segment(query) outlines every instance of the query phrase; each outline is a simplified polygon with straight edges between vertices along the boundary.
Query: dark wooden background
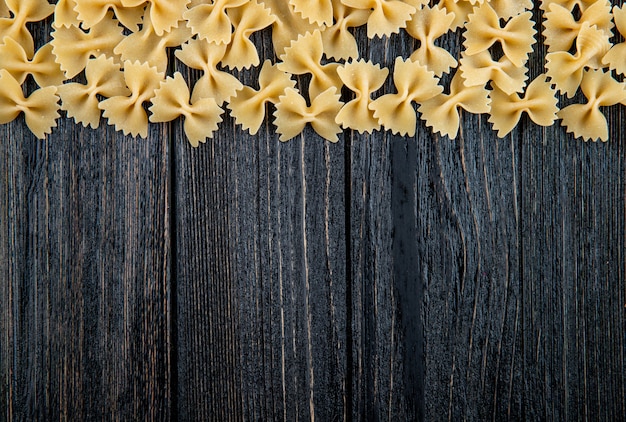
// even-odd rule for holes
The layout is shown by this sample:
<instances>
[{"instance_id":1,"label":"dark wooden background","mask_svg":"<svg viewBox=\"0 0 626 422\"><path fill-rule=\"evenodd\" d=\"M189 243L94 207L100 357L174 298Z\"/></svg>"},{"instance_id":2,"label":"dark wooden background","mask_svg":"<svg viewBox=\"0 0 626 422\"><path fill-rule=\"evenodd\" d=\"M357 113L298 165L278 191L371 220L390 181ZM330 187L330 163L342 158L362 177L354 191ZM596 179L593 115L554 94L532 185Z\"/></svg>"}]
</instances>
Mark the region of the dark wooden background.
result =
<instances>
[{"instance_id":1,"label":"dark wooden background","mask_svg":"<svg viewBox=\"0 0 626 422\"><path fill-rule=\"evenodd\" d=\"M272 126L266 123L256 137L242 131L227 114L215 139L195 150L185 141L180 122L152 126L147 140L124 137L106 125L92 131L63 118L50 138L36 141L20 118L0 130L0 420L248 420L387 421L414 420L618 420L626 416L626 180L624 106L607 109L611 136L609 143L586 143L572 138L558 125L541 129L525 118L508 137L498 140L485 116L463 115L463 128L456 141L432 135L420 121L415 138L396 137L387 132L366 136L347 131L336 145L326 142L309 129L288 143L280 143ZM415 44L405 35L367 42L363 28L356 29L363 56L391 66L396 55L408 56ZM544 50L539 44L531 59L531 78L542 72ZM32 26L38 45L49 39L50 21ZM267 30L256 36L263 57L273 58ZM462 39L458 33L447 38L446 47L457 53ZM255 76L249 72L239 75L249 85Z\"/></svg>"}]
</instances>

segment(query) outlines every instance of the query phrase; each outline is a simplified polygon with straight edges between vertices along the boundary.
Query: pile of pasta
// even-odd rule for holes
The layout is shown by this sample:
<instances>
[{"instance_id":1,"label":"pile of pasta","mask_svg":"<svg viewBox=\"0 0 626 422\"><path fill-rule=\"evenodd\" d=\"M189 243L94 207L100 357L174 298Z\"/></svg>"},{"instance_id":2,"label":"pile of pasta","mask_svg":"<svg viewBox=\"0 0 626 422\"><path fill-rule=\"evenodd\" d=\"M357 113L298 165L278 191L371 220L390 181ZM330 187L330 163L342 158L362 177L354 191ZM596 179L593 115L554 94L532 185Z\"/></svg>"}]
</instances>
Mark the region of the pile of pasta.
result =
<instances>
[{"instance_id":1,"label":"pile of pasta","mask_svg":"<svg viewBox=\"0 0 626 422\"><path fill-rule=\"evenodd\" d=\"M420 118L434 132L453 139L459 134L460 112L485 114L500 138L513 131L524 112L538 125L549 126L558 121L578 139L608 141L608 126L601 107L626 103L626 85L622 81L626 68L626 46L614 29L626 36L626 10L605 0L542 0L543 42L547 47L544 72L529 82L528 62L538 37L530 0L241 0L60 0L54 5L45 0L0 0L0 124L8 123L21 114L35 137L44 138L55 126L61 110L80 124L97 128L102 118L126 135L147 137L149 124L183 119L184 132L193 147L213 136L227 111L242 128L255 135L266 119L272 121L281 141L288 141L301 133L307 124L328 141L335 142L344 129L362 133L383 130L414 137ZM362 59L352 29L365 25L368 38L390 37L404 30L418 42L410 57L397 57L389 67ZM276 60L261 61L251 35L270 28ZM28 27L29 23L51 19L51 41L37 49ZM457 32L464 38L460 58L439 46L439 38ZM174 66L173 59L201 72L193 87ZM258 67L258 83L246 87L233 72ZM38 87L26 96L25 81L30 75ZM559 101L576 97L585 99L559 108ZM385 91L389 78L395 88Z\"/></svg>"}]
</instances>

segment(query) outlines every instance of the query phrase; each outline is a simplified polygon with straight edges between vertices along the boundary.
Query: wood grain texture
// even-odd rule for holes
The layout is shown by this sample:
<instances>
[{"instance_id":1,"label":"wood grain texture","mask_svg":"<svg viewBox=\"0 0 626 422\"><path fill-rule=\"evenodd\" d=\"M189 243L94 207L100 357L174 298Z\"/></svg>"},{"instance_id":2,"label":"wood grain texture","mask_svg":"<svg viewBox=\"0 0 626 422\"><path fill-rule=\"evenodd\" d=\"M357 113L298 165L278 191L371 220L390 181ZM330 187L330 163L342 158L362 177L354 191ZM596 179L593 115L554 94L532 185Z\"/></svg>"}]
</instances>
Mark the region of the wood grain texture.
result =
<instances>
[{"instance_id":1,"label":"wood grain texture","mask_svg":"<svg viewBox=\"0 0 626 422\"><path fill-rule=\"evenodd\" d=\"M286 144L281 143L267 121L256 136L244 133L226 113L216 137L195 150L179 134L175 143L176 253L175 269L178 298L178 412L182 420L343 420L346 386L345 212L343 206L344 168L343 145L327 143L310 129ZM245 84L253 84L254 77L239 75Z\"/></svg>"},{"instance_id":2,"label":"wood grain texture","mask_svg":"<svg viewBox=\"0 0 626 422\"><path fill-rule=\"evenodd\" d=\"M169 419L171 403L169 312L171 297L169 281L168 196L168 128L154 126L146 140L129 139L103 124L99 130L85 129L68 119L61 119L52 136L38 141L28 130L22 117L10 124L0 126L0 237L1 243L0 324L1 333L0 358L0 420L111 420ZM49 29L49 22L34 28L37 43L47 38Z\"/></svg>"}]
</instances>

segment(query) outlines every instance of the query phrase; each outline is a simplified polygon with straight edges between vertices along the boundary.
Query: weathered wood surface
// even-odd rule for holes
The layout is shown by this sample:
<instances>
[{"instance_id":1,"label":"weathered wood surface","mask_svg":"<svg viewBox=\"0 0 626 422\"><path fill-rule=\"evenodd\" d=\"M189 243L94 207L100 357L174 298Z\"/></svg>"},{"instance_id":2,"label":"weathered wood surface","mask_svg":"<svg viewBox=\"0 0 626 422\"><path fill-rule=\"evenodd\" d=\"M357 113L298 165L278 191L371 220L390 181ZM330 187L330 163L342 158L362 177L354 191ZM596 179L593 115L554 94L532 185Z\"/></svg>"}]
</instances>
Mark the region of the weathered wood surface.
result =
<instances>
[{"instance_id":1,"label":"weathered wood surface","mask_svg":"<svg viewBox=\"0 0 626 422\"><path fill-rule=\"evenodd\" d=\"M109 128L85 129L66 119L45 142L33 139L20 119L0 129L0 420L110 419L247 420L619 420L626 412L626 140L624 107L608 110L612 139L607 144L575 141L559 127L539 128L525 119L511 135L498 140L485 116L464 115L462 132L456 141L434 136L420 122L416 138L346 132L337 144L326 143L311 130L287 143L280 143L267 122L255 137L241 130L227 114L215 139L193 150L184 140L180 122L153 127L147 140L127 139ZM411 52L413 42L402 36L369 42L362 56L391 66L395 55ZM460 37L447 39L450 50L459 49ZM253 84L252 73L240 75L245 84ZM273 58L266 41L262 56ZM532 77L543 71L537 64L530 71Z\"/></svg>"}]
</instances>

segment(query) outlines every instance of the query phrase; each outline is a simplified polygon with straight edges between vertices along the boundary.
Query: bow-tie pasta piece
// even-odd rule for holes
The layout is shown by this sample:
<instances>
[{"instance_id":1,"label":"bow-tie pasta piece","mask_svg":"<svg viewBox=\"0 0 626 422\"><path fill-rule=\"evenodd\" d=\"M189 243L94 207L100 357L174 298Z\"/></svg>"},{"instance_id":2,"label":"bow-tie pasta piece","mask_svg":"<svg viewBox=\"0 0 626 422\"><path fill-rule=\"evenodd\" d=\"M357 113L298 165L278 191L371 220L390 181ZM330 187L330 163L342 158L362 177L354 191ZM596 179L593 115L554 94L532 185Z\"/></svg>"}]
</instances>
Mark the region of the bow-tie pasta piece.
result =
<instances>
[{"instance_id":1,"label":"bow-tie pasta piece","mask_svg":"<svg viewBox=\"0 0 626 422\"><path fill-rule=\"evenodd\" d=\"M6 4L11 16L0 18L0 44L7 36L18 42L25 50L29 58L33 57L34 53L34 42L32 36L26 26L27 23L40 21L52 14L54 10L54 6L50 4L45 0L6 0Z\"/></svg>"},{"instance_id":2,"label":"bow-tie pasta piece","mask_svg":"<svg viewBox=\"0 0 626 422\"><path fill-rule=\"evenodd\" d=\"M316 0L312 1L308 0L289 0L289 4L294 8L295 12L299 14L310 22L320 26L330 26L333 22L333 4L332 0Z\"/></svg>"},{"instance_id":3,"label":"bow-tie pasta piece","mask_svg":"<svg viewBox=\"0 0 626 422\"><path fill-rule=\"evenodd\" d=\"M126 86L120 64L114 62L112 58L101 55L97 58L89 60L86 66L85 73L87 84L73 83L67 83L58 87L58 93L61 98L61 108L67 112L67 116L73 118L77 123L81 123L85 127L90 126L95 129L99 127L101 112L98 105L98 95L106 97L122 96L126 97L130 95L130 91Z\"/></svg>"},{"instance_id":4,"label":"bow-tie pasta piece","mask_svg":"<svg viewBox=\"0 0 626 422\"><path fill-rule=\"evenodd\" d=\"M579 33L583 23L586 22L591 26L595 26L599 29L604 31L608 36L612 35L613 24L610 13L611 7L608 1L599 0L589 7L583 12L579 21L576 21L570 10L556 3L551 3L549 12L545 13L544 28L545 44L548 45L548 52L562 51L566 51L570 49Z\"/></svg>"},{"instance_id":5,"label":"bow-tie pasta piece","mask_svg":"<svg viewBox=\"0 0 626 422\"><path fill-rule=\"evenodd\" d=\"M0 0L0 18L6 18L10 17L10 12L5 0Z\"/></svg>"},{"instance_id":6,"label":"bow-tie pasta piece","mask_svg":"<svg viewBox=\"0 0 626 422\"><path fill-rule=\"evenodd\" d=\"M38 89L26 98L18 81L5 69L0 69L0 124L8 123L15 119L23 111L25 118L25 122L33 134L40 139L44 139L46 134L51 133L52 128L56 126L56 119L61 116L58 113L58 104L59 98L56 94L57 88L53 86Z\"/></svg>"},{"instance_id":7,"label":"bow-tie pasta piece","mask_svg":"<svg viewBox=\"0 0 626 422\"><path fill-rule=\"evenodd\" d=\"M110 10L114 13L117 20L125 27L136 33L139 29L139 25L142 21L145 7L143 5L136 7L124 7L121 0L74 0L76 4L75 10L78 14L78 18L83 29L88 29L93 27L105 19L110 19Z\"/></svg>"},{"instance_id":8,"label":"bow-tie pasta piece","mask_svg":"<svg viewBox=\"0 0 626 422\"><path fill-rule=\"evenodd\" d=\"M158 88L152 101L152 105L149 109L152 114L150 118L150 122L169 122L180 116L184 116L183 128L190 143L193 147L197 147L200 142L205 143L207 138L211 138L222 120L221 116L223 109L211 98L203 98L194 103L190 103L190 95L188 86L180 73L176 72L173 78L169 77Z\"/></svg>"},{"instance_id":9,"label":"bow-tie pasta piece","mask_svg":"<svg viewBox=\"0 0 626 422\"><path fill-rule=\"evenodd\" d=\"M326 57L330 59L341 60L357 59L359 55L357 43L349 28L362 26L366 23L371 11L367 10L351 8L336 0L333 6L334 20L334 25L327 27L322 32L322 41Z\"/></svg>"},{"instance_id":10,"label":"bow-tie pasta piece","mask_svg":"<svg viewBox=\"0 0 626 422\"><path fill-rule=\"evenodd\" d=\"M372 10L367 22L367 34L368 38L388 36L394 33L398 33L400 29L405 28L412 15L417 11L416 7L402 0L340 0L347 6L357 9Z\"/></svg>"},{"instance_id":11,"label":"bow-tie pasta piece","mask_svg":"<svg viewBox=\"0 0 626 422\"><path fill-rule=\"evenodd\" d=\"M279 139L284 142L293 138L303 131L307 123L311 124L316 133L331 142L338 142L338 135L341 131L340 125L335 122L335 118L343 104L340 100L340 95L336 93L336 88L332 87L313 98L310 108L307 106L304 98L293 88L287 88L284 95L280 96L279 102L276 105L275 118L276 132L280 135Z\"/></svg>"},{"instance_id":12,"label":"bow-tie pasta piece","mask_svg":"<svg viewBox=\"0 0 626 422\"><path fill-rule=\"evenodd\" d=\"M232 23L227 13L229 9L241 6L251 0L216 0L211 4L201 4L193 7L185 12L183 16L188 21L187 25L199 39L204 40L218 44L226 44L230 43L232 35Z\"/></svg>"},{"instance_id":13,"label":"bow-tie pasta piece","mask_svg":"<svg viewBox=\"0 0 626 422\"><path fill-rule=\"evenodd\" d=\"M524 98L520 98L517 93L508 94L497 88L490 92L491 102L491 114L489 121L497 132L497 136L502 138L512 131L517 124L523 112L528 114L532 121L541 126L551 126L557 118L558 107L557 106L558 100L555 95L556 94L547 79L544 73L532 81L527 88Z\"/></svg>"},{"instance_id":14,"label":"bow-tie pasta piece","mask_svg":"<svg viewBox=\"0 0 626 422\"><path fill-rule=\"evenodd\" d=\"M75 9L76 8L76 4L75 0L59 0L55 7L54 14L54 18L53 25L55 28L64 27L76 26L76 27L80 25L80 21L78 18L78 14Z\"/></svg>"},{"instance_id":15,"label":"bow-tie pasta piece","mask_svg":"<svg viewBox=\"0 0 626 422\"><path fill-rule=\"evenodd\" d=\"M331 87L335 87L339 91L342 86L342 82L337 72L338 63L330 63L323 65L321 63L323 52L323 45L320 30L316 30L312 33L308 33L299 37L296 41L293 41L290 47L286 49L284 54L280 57L282 62L278 64L278 68L283 71L297 75L310 73L312 75L309 87L309 93L312 98Z\"/></svg>"},{"instance_id":16,"label":"bow-tie pasta piece","mask_svg":"<svg viewBox=\"0 0 626 422\"><path fill-rule=\"evenodd\" d=\"M202 76L196 83L193 90L191 101L195 102L202 98L213 98L220 106L234 96L238 90L242 89L243 85L238 79L229 73L217 69L217 66L223 58L226 52L227 44L216 44L200 39L192 39L183 45L182 49L175 52L176 57L190 68L198 69L204 72Z\"/></svg>"},{"instance_id":17,"label":"bow-tie pasta piece","mask_svg":"<svg viewBox=\"0 0 626 422\"><path fill-rule=\"evenodd\" d=\"M295 81L291 79L289 74L278 69L277 65L272 65L270 60L266 60L263 65L259 74L259 90L255 90L248 86L244 86L235 96L231 98L228 107L231 111L231 115L235 118L236 123L241 125L243 129L249 130L250 134L255 135L258 131L265 117L266 104L269 103L275 104L279 101L279 97L284 94L287 88L295 88Z\"/></svg>"},{"instance_id":18,"label":"bow-tie pasta piece","mask_svg":"<svg viewBox=\"0 0 626 422\"><path fill-rule=\"evenodd\" d=\"M489 92L482 86L466 87L463 82L459 71L453 77L450 86L450 93L438 95L422 103L418 109L427 126L432 128L434 133L440 132L442 136L446 135L451 139L455 139L458 133L460 121L458 107L462 108L469 112L474 114L487 113L490 111L490 100L488 96Z\"/></svg>"},{"instance_id":19,"label":"bow-tie pasta piece","mask_svg":"<svg viewBox=\"0 0 626 422\"><path fill-rule=\"evenodd\" d=\"M123 7L130 8L143 7L147 1L148 5L145 14L149 14L151 24L155 33L161 37L165 32L169 32L178 25L178 21L183 19L183 13L187 10L186 6L191 0L121 0Z\"/></svg>"},{"instance_id":20,"label":"bow-tie pasta piece","mask_svg":"<svg viewBox=\"0 0 626 422\"><path fill-rule=\"evenodd\" d=\"M300 35L320 28L317 24L310 22L294 11L293 7L285 0L264 0L263 2L270 10L272 14L276 19L272 27L272 42L276 55L279 56L283 54L285 49L290 46L292 41L297 39Z\"/></svg>"},{"instance_id":21,"label":"bow-tie pasta piece","mask_svg":"<svg viewBox=\"0 0 626 422\"><path fill-rule=\"evenodd\" d=\"M40 87L60 85L65 79L64 75L60 68L59 64L55 62L55 57L52 52L52 45L49 43L41 47L35 54L32 60L29 60L26 53L21 45L11 38L4 38L4 44L0 44L0 62L3 68L9 71L14 78L21 84L23 84L28 74L32 75L36 82Z\"/></svg>"},{"instance_id":22,"label":"bow-tie pasta piece","mask_svg":"<svg viewBox=\"0 0 626 422\"><path fill-rule=\"evenodd\" d=\"M443 90L434 74L421 64L407 59L406 61L399 57L395 61L393 78L397 93L383 95L370 103L369 107L374 113L373 115L383 127L401 135L414 136L416 130L417 118L412 102L422 103L440 95Z\"/></svg>"},{"instance_id":23,"label":"bow-tie pasta piece","mask_svg":"<svg viewBox=\"0 0 626 422\"><path fill-rule=\"evenodd\" d=\"M611 106L619 103L626 104L626 85L615 80L610 73L602 70L585 70L582 78L581 89L589 102L582 104L571 104L558 112L558 117L562 119L562 126L566 127L568 133L573 133L575 137L595 141L599 139L604 142L608 141L608 127L606 119L600 110L600 106Z\"/></svg>"},{"instance_id":24,"label":"bow-tie pasta piece","mask_svg":"<svg viewBox=\"0 0 626 422\"><path fill-rule=\"evenodd\" d=\"M531 12L524 12L510 19L504 27L500 27L500 19L489 3L485 2L470 13L466 27L464 46L466 55L470 56L489 49L494 43L499 42L504 53L515 66L521 66L528 60L528 55L533 49L535 30Z\"/></svg>"},{"instance_id":25,"label":"bow-tie pasta piece","mask_svg":"<svg viewBox=\"0 0 626 422\"><path fill-rule=\"evenodd\" d=\"M583 70L586 68L598 69L602 67L601 60L610 47L609 38L604 31L598 29L595 26L591 27L588 23L584 22L576 41L576 53L574 54L564 51L553 52L546 55L546 64L547 74L555 85L558 91L565 94L569 98L573 97L578 89L582 80Z\"/></svg>"},{"instance_id":26,"label":"bow-tie pasta piece","mask_svg":"<svg viewBox=\"0 0 626 422\"><path fill-rule=\"evenodd\" d=\"M360 133L366 132L370 133L374 130L380 129L380 124L374 116L374 112L368 108L371 103L371 94L380 88L386 80L389 72L387 68L383 68L368 61L361 60L349 63L336 69L343 82L349 89L355 93L355 98L344 105L337 115L335 120L344 127L356 130Z\"/></svg>"},{"instance_id":27,"label":"bow-tie pasta piece","mask_svg":"<svg viewBox=\"0 0 626 422\"><path fill-rule=\"evenodd\" d=\"M507 94L511 94L515 92L522 92L528 78L527 73L528 69L524 66L518 67L514 65L506 56L501 57L498 61L493 60L488 50L471 56L464 55L460 60L460 65L459 69L464 80L464 85L469 87L476 86L483 86L491 81L496 86Z\"/></svg>"},{"instance_id":28,"label":"bow-tie pasta piece","mask_svg":"<svg viewBox=\"0 0 626 422\"><path fill-rule=\"evenodd\" d=\"M414 51L410 57L412 61L417 61L424 65L438 76L448 72L451 67L455 67L457 63L456 59L445 49L435 45L434 40L449 32L454 18L454 14L438 8L423 7L414 14L406 29L409 34L414 38L420 41L420 46Z\"/></svg>"},{"instance_id":29,"label":"bow-tie pasta piece","mask_svg":"<svg viewBox=\"0 0 626 422\"><path fill-rule=\"evenodd\" d=\"M103 116L108 119L109 124L115 125L116 130L121 131L126 135L138 136L146 138L148 131L148 117L143 107L143 103L148 102L154 97L155 91L160 86L160 81L164 79L164 74L159 72L153 67L149 67L148 63L130 62L125 62L123 73L126 85L130 91L130 96L113 96L100 102L99 107L103 112Z\"/></svg>"},{"instance_id":30,"label":"bow-tie pasta piece","mask_svg":"<svg viewBox=\"0 0 626 422\"><path fill-rule=\"evenodd\" d=\"M176 47L181 45L192 37L191 31L182 22L171 28L171 30L158 35L153 25L151 15L149 11L154 5L148 5L141 30L125 37L117 45L113 50L115 54L121 56L121 61L138 61L142 63L147 63L151 66L156 67L159 72L165 72L168 64L168 55L167 48Z\"/></svg>"},{"instance_id":31,"label":"bow-tie pasta piece","mask_svg":"<svg viewBox=\"0 0 626 422\"><path fill-rule=\"evenodd\" d=\"M626 42L621 42L612 46L602 59L602 64L609 66L610 70L615 70L618 74L622 75L626 74ZM618 30L622 37L626 37L626 8L622 6L622 8L615 6L612 11L613 16Z\"/></svg>"},{"instance_id":32,"label":"bow-tie pasta piece","mask_svg":"<svg viewBox=\"0 0 626 422\"><path fill-rule=\"evenodd\" d=\"M52 34L53 40L50 42L53 47L53 52L56 57L56 61L65 73L66 78L72 78L81 72L85 67L90 58L104 54L110 57L115 57L114 48L124 39L123 30L109 11L106 18L101 21L86 32L84 32L78 27L73 26L56 28Z\"/></svg>"},{"instance_id":33,"label":"bow-tie pasta piece","mask_svg":"<svg viewBox=\"0 0 626 422\"><path fill-rule=\"evenodd\" d=\"M256 47L249 37L254 33L261 30L271 25L276 19L263 4L254 0L246 3L240 7L229 9L229 15L235 29L233 33L231 41L228 45L224 56L221 63L228 68L241 69L259 65L260 61Z\"/></svg>"}]
</instances>

